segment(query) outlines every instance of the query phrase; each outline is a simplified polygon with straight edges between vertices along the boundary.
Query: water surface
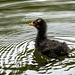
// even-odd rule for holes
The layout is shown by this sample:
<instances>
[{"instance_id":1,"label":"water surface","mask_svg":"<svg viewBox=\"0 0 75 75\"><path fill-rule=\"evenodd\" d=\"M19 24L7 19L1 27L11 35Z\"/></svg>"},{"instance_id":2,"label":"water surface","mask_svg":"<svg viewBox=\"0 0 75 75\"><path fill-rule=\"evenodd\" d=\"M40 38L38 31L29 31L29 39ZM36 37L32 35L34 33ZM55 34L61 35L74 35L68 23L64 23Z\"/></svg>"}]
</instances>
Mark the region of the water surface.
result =
<instances>
[{"instance_id":1,"label":"water surface","mask_svg":"<svg viewBox=\"0 0 75 75\"><path fill-rule=\"evenodd\" d=\"M0 0L0 74L3 75L43 75L56 75L54 74L61 75L75 75L75 39L75 1L73 0L37 0L4 0ZM47 23L47 35L49 39L54 39L62 42L66 42L70 48L71 49L70 54L71 57L69 58L61 57L62 61L53 61L54 60L54 59L49 58L40 54L39 52L35 51L35 39L37 34L37 30L33 27L27 25L31 22L38 18L44 18ZM50 60L54 62L51 62L49 63Z\"/></svg>"}]
</instances>

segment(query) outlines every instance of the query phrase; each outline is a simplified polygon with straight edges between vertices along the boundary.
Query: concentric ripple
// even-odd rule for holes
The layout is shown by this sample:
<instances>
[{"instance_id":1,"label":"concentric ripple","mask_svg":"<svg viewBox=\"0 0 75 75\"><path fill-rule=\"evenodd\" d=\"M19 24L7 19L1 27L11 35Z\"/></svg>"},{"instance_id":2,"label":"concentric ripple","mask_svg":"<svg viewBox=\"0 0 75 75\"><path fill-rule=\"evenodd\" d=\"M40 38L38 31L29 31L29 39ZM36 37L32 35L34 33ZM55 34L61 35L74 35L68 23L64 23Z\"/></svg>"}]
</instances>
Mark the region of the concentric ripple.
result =
<instances>
[{"instance_id":1,"label":"concentric ripple","mask_svg":"<svg viewBox=\"0 0 75 75\"><path fill-rule=\"evenodd\" d=\"M33 41L27 42L26 41L18 43L14 48L13 45L7 45L7 46L3 48L3 46L0 50L0 58L1 56L0 61L0 69L1 67L0 72L2 74L9 74L7 75L12 74L17 74L15 73L20 74L24 74L22 73L27 74L29 75L30 73L41 74L45 74L43 73L50 74L54 75L56 72L57 71L61 71L62 73L62 75L64 74L63 72L64 70L67 74L71 74L71 69L73 71L74 71L75 65L75 53L74 48L72 51L71 49L70 57L72 58L61 58L60 57L61 61L56 61L53 59L48 58L45 56L44 56L36 50L35 52L35 43ZM74 73L74 72L72 73L73 75ZM26 72L24 71L27 70Z\"/></svg>"},{"instance_id":2,"label":"concentric ripple","mask_svg":"<svg viewBox=\"0 0 75 75\"><path fill-rule=\"evenodd\" d=\"M34 42L28 42L30 43L24 42L17 44L16 47L13 47L13 45L9 45L5 48L1 48L0 51L0 58L1 56L0 61L0 67L4 69L1 69L1 70L2 75L4 71L2 70L7 69L7 70L10 69L17 69L15 70L22 68L26 66L26 64L32 64L32 58L34 50ZM10 72L11 72L11 71L10 70ZM5 71L5 73L6 73L6 72Z\"/></svg>"}]
</instances>

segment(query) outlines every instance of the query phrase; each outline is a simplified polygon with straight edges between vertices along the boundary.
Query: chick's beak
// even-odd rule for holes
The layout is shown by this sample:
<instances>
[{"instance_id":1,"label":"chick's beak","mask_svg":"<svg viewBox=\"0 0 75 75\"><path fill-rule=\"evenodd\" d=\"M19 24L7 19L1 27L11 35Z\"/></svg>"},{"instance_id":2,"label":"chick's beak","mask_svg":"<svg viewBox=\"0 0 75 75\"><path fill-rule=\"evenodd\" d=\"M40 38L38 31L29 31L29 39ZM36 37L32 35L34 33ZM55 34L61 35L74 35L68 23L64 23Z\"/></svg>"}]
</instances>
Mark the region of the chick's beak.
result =
<instances>
[{"instance_id":1,"label":"chick's beak","mask_svg":"<svg viewBox=\"0 0 75 75\"><path fill-rule=\"evenodd\" d=\"M32 22L28 24L31 26L34 26L34 23Z\"/></svg>"}]
</instances>

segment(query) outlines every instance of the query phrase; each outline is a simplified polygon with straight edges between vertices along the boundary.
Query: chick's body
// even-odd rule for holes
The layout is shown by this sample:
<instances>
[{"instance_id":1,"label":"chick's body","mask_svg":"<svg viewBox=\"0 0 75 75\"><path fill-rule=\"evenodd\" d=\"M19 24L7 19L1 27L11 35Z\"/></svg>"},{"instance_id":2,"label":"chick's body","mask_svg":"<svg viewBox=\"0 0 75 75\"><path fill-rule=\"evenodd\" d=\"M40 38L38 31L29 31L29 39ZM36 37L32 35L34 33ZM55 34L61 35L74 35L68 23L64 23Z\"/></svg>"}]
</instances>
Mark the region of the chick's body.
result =
<instances>
[{"instance_id":1,"label":"chick's body","mask_svg":"<svg viewBox=\"0 0 75 75\"><path fill-rule=\"evenodd\" d=\"M57 58L58 56L62 56L67 55L68 57L69 52L69 48L68 48L66 43L64 41L63 43L53 40L46 39L44 40L40 43L39 42L38 49L42 54L49 56L47 57Z\"/></svg>"},{"instance_id":2,"label":"chick's body","mask_svg":"<svg viewBox=\"0 0 75 75\"><path fill-rule=\"evenodd\" d=\"M58 56L62 56L67 55L68 57L70 49L69 48L65 42L61 43L61 42L55 40L51 40L47 39L46 33L47 27L46 22L42 19L40 18L36 20L30 24L30 25L35 27L37 30L38 31L36 39L36 46L38 50L39 51L43 54L49 56L47 57L57 58Z\"/></svg>"}]
</instances>

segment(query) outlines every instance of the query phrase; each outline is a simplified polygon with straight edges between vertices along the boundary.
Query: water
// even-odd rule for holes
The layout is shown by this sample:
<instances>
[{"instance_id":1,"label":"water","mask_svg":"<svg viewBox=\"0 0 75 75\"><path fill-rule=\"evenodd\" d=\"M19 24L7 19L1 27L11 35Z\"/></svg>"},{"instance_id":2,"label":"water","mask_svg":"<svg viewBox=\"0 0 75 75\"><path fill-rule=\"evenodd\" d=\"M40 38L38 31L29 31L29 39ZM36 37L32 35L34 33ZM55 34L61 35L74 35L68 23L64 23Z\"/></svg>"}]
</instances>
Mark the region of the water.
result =
<instances>
[{"instance_id":1,"label":"water","mask_svg":"<svg viewBox=\"0 0 75 75\"><path fill-rule=\"evenodd\" d=\"M10 0L0 0L0 75L43 75L61 75L75 75L75 39L75 1L73 0ZM35 40L37 32L35 28L28 25L28 23L29 23L40 17L44 19L47 23L48 27L47 28L47 35L49 39L54 39L63 42L65 41L71 49L70 54L71 57L69 58L61 57L62 60L61 61L53 61L55 59L53 59L49 58L40 54L39 52L35 51ZM47 63L50 61L52 61L54 62Z\"/></svg>"}]
</instances>

